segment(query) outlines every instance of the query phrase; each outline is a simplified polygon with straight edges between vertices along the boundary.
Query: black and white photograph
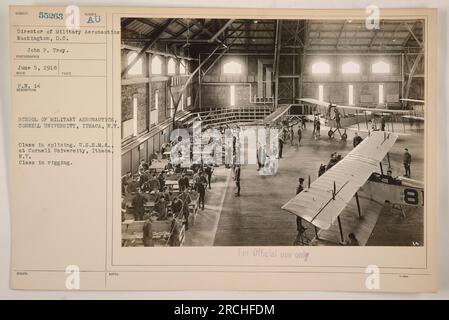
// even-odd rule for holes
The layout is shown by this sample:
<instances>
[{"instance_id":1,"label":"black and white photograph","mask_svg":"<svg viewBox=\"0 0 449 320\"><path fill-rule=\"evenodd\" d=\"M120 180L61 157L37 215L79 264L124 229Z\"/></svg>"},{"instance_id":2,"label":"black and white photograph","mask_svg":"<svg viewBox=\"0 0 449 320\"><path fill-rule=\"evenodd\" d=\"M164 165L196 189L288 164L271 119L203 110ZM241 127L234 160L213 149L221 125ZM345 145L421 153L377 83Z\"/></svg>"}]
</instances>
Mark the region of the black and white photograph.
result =
<instances>
[{"instance_id":1,"label":"black and white photograph","mask_svg":"<svg viewBox=\"0 0 449 320\"><path fill-rule=\"evenodd\" d=\"M424 229L426 219L424 207L425 149L425 21L418 19L275 19L146 18L129 16L121 18L121 247L306 246L368 246L421 247L426 245Z\"/></svg>"}]
</instances>

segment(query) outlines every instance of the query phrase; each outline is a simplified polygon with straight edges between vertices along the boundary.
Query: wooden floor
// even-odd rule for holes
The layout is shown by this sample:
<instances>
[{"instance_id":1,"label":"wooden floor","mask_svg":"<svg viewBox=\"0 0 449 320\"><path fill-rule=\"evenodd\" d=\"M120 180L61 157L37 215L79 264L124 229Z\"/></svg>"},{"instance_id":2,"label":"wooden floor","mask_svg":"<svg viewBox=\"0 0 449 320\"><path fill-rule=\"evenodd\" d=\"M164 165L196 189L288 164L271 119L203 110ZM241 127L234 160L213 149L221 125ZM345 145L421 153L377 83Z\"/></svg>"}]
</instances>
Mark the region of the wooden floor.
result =
<instances>
[{"instance_id":1,"label":"wooden floor","mask_svg":"<svg viewBox=\"0 0 449 320\"><path fill-rule=\"evenodd\" d=\"M186 245L199 246L203 245L228 246L291 246L296 238L296 229L295 216L279 208L295 195L298 178L303 177L307 181L309 174L312 181L317 178L318 169L321 163L326 164L332 152L337 152L345 156L352 148L352 132L348 130L348 141L328 140L326 127L322 127L322 136L318 141L312 138L311 123L303 133L303 138L299 147L296 138L292 147L289 142L284 145L284 157L280 160L278 172L275 176L260 176L255 165L242 166L241 179L241 197L234 197L235 185L232 179L226 179L229 169L219 168L225 173L221 173L215 194L207 199L205 212L201 213L197 221L198 225L191 229ZM355 201L351 202L341 215L342 224L345 236L350 232L355 233L361 245L412 245L412 243L422 243L423 220L412 214L406 221L395 220L398 213L390 214L391 209L365 199L361 199L363 218L359 218ZM403 175L402 156L404 147L408 147L413 157L412 168L412 178L423 180L423 131L407 127L408 136L400 137L390 153L390 160L394 175ZM339 242L340 236L337 224L328 231L320 233L321 244L331 245ZM308 224L308 237L313 238L315 234L312 225ZM384 160L386 169L388 160Z\"/></svg>"}]
</instances>

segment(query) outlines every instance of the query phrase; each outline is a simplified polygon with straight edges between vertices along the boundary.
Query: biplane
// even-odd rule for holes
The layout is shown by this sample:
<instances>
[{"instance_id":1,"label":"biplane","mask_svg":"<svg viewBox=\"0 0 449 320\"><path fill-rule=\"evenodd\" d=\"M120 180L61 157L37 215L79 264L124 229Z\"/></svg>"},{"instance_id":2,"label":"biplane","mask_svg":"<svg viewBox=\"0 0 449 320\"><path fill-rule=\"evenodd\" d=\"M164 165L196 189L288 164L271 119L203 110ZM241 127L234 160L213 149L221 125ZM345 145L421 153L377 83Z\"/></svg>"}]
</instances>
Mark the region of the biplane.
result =
<instances>
[{"instance_id":1,"label":"biplane","mask_svg":"<svg viewBox=\"0 0 449 320\"><path fill-rule=\"evenodd\" d=\"M398 134L375 131L366 138L346 156L301 192L281 207L283 209L312 224L315 228L316 239L318 236L318 230L327 230L337 222L339 229L341 244L345 243L342 224L340 219L340 215L351 200L355 197L359 217L362 216L358 193L363 192L364 197L382 204L387 203L400 208L408 206L423 206L424 200L424 190L422 182L404 178L394 178L383 173L382 161L388 154L398 137ZM379 167L381 173L377 173Z\"/></svg>"},{"instance_id":2,"label":"biplane","mask_svg":"<svg viewBox=\"0 0 449 320\"><path fill-rule=\"evenodd\" d=\"M383 108L377 108L361 107L341 105L331 103L310 98L301 98L300 101L316 106L319 114L323 114L326 121L326 125L330 127L328 133L328 137L332 139L337 131L343 141L347 139L347 129L356 129L351 126L357 125L357 131L365 131L360 126L361 121L366 123L366 130L371 131L378 130L377 125L372 123L375 114L386 116L410 114L410 110L395 110ZM391 128L385 132L395 132L393 122L391 122ZM405 132L405 126L404 128L404 134Z\"/></svg>"},{"instance_id":3,"label":"biplane","mask_svg":"<svg viewBox=\"0 0 449 320\"><path fill-rule=\"evenodd\" d=\"M410 114L402 116L405 119L407 119L413 122L414 121L424 121L424 100L414 99L400 99L405 105L409 103L412 103L413 109L414 110L410 112ZM417 106L418 108L415 107Z\"/></svg>"}]
</instances>

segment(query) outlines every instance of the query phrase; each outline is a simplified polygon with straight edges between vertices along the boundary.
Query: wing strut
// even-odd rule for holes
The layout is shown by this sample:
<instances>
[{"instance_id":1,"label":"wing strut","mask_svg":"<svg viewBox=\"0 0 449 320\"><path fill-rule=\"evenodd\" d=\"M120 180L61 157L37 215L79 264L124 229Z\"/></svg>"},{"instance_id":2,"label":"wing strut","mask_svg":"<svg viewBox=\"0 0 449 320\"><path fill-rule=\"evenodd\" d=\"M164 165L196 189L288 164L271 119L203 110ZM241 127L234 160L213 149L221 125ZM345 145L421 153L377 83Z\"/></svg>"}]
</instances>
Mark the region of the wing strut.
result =
<instances>
[{"instance_id":1,"label":"wing strut","mask_svg":"<svg viewBox=\"0 0 449 320\"><path fill-rule=\"evenodd\" d=\"M356 191L355 195L356 203L357 203L358 213L359 217L362 217L361 210L361 208L359 200L358 194Z\"/></svg>"},{"instance_id":2,"label":"wing strut","mask_svg":"<svg viewBox=\"0 0 449 320\"><path fill-rule=\"evenodd\" d=\"M341 242L342 245L344 242L344 237L341 221L340 216L337 217L340 234Z\"/></svg>"}]
</instances>

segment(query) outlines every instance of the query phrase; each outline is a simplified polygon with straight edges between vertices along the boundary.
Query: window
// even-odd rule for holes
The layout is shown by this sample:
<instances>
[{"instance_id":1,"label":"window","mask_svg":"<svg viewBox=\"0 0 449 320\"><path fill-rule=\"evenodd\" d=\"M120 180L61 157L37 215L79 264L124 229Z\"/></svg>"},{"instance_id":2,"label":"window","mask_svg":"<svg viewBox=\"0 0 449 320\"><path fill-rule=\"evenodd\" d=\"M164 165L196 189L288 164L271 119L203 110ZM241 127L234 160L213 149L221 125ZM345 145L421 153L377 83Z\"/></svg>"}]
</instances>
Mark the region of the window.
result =
<instances>
[{"instance_id":1,"label":"window","mask_svg":"<svg viewBox=\"0 0 449 320\"><path fill-rule=\"evenodd\" d=\"M188 96L187 99L187 105L188 107L191 106L191 96Z\"/></svg>"},{"instance_id":2,"label":"window","mask_svg":"<svg viewBox=\"0 0 449 320\"><path fill-rule=\"evenodd\" d=\"M317 62L312 65L312 73L315 74L329 74L330 72L330 66L328 63L322 62Z\"/></svg>"},{"instance_id":3,"label":"window","mask_svg":"<svg viewBox=\"0 0 449 320\"><path fill-rule=\"evenodd\" d=\"M170 117L173 117L174 111L174 101L172 95L170 98Z\"/></svg>"},{"instance_id":4,"label":"window","mask_svg":"<svg viewBox=\"0 0 449 320\"><path fill-rule=\"evenodd\" d=\"M342 66L342 73L345 74L351 74L360 73L360 65L357 63L351 61L344 63Z\"/></svg>"},{"instance_id":5,"label":"window","mask_svg":"<svg viewBox=\"0 0 449 320\"><path fill-rule=\"evenodd\" d=\"M180 74L184 74L188 73L186 71L186 64L185 60L181 60L179 68L180 72Z\"/></svg>"},{"instance_id":6,"label":"window","mask_svg":"<svg viewBox=\"0 0 449 320\"><path fill-rule=\"evenodd\" d=\"M142 57L128 70L128 74L131 75L141 75L143 72L143 68ZM130 52L132 53L128 54L127 61L128 65L137 57L138 53L136 52Z\"/></svg>"},{"instance_id":7,"label":"window","mask_svg":"<svg viewBox=\"0 0 449 320\"><path fill-rule=\"evenodd\" d=\"M350 105L354 105L353 87L353 86L354 85L349 85L348 88L348 104Z\"/></svg>"},{"instance_id":8,"label":"window","mask_svg":"<svg viewBox=\"0 0 449 320\"><path fill-rule=\"evenodd\" d=\"M184 109L184 94L182 94L181 97L181 101L180 102L181 106L180 107L182 108L180 108L182 112Z\"/></svg>"},{"instance_id":9,"label":"window","mask_svg":"<svg viewBox=\"0 0 449 320\"><path fill-rule=\"evenodd\" d=\"M224 64L223 67L223 73L226 74L241 74L242 70L242 67L240 63L234 61L230 61L230 62Z\"/></svg>"},{"instance_id":10,"label":"window","mask_svg":"<svg viewBox=\"0 0 449 320\"><path fill-rule=\"evenodd\" d=\"M162 74L162 61L160 57L156 56L155 55L152 59L151 66L151 71L153 75L158 75Z\"/></svg>"},{"instance_id":11,"label":"window","mask_svg":"<svg viewBox=\"0 0 449 320\"><path fill-rule=\"evenodd\" d=\"M122 122L122 130L121 135L122 139L125 139L130 138L134 136L137 136L138 131L137 122L137 114L138 108L137 97L133 97L132 104L132 113L131 118Z\"/></svg>"},{"instance_id":12,"label":"window","mask_svg":"<svg viewBox=\"0 0 449 320\"><path fill-rule=\"evenodd\" d=\"M232 85L230 87L230 106L235 106L235 87L236 86Z\"/></svg>"},{"instance_id":13,"label":"window","mask_svg":"<svg viewBox=\"0 0 449 320\"><path fill-rule=\"evenodd\" d=\"M379 104L383 104L384 102L384 88L383 84L379 84Z\"/></svg>"},{"instance_id":14,"label":"window","mask_svg":"<svg viewBox=\"0 0 449 320\"><path fill-rule=\"evenodd\" d=\"M157 110L159 109L159 90L157 90L155 91L154 100L154 109Z\"/></svg>"},{"instance_id":15,"label":"window","mask_svg":"<svg viewBox=\"0 0 449 320\"><path fill-rule=\"evenodd\" d=\"M138 111L138 104L137 97L134 97L133 100L133 132L134 136L137 136L138 134L138 123L137 119Z\"/></svg>"},{"instance_id":16,"label":"window","mask_svg":"<svg viewBox=\"0 0 449 320\"><path fill-rule=\"evenodd\" d=\"M319 85L318 88L318 99L319 101L323 101L324 99L324 92L323 85Z\"/></svg>"},{"instance_id":17,"label":"window","mask_svg":"<svg viewBox=\"0 0 449 320\"><path fill-rule=\"evenodd\" d=\"M387 63L383 61L380 61L373 64L372 65L372 73L389 73L390 71L390 64Z\"/></svg>"},{"instance_id":18,"label":"window","mask_svg":"<svg viewBox=\"0 0 449 320\"><path fill-rule=\"evenodd\" d=\"M168 61L167 66L167 73L170 74L176 74L176 63L174 59L170 58Z\"/></svg>"}]
</instances>

